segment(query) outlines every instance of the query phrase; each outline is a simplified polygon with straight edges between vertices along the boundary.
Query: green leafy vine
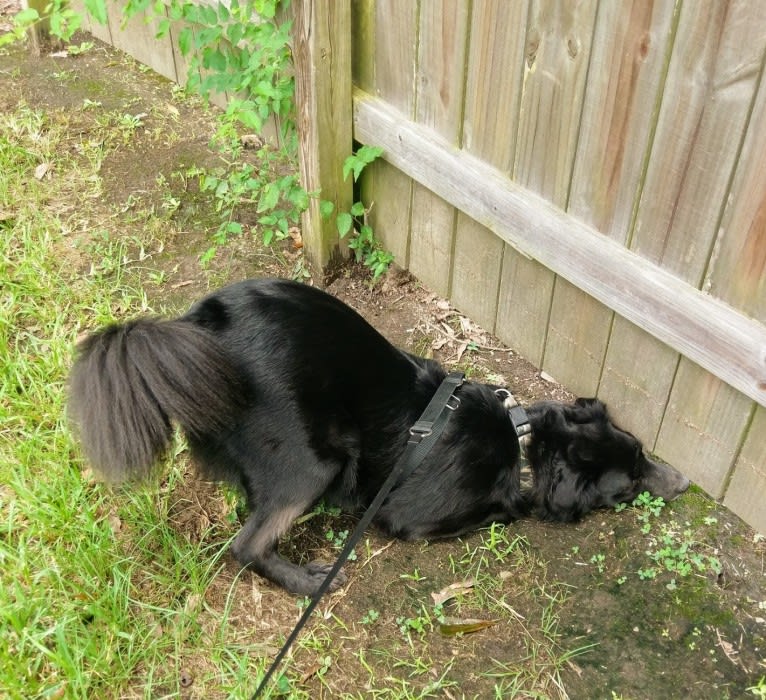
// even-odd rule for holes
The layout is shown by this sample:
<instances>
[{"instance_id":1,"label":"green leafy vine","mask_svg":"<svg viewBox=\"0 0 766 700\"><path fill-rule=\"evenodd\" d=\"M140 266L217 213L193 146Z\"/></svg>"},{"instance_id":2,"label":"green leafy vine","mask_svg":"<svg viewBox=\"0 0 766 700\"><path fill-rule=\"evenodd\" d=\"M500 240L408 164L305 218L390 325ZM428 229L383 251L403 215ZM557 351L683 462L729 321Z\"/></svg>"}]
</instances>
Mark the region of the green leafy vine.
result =
<instances>
[{"instance_id":1,"label":"green leafy vine","mask_svg":"<svg viewBox=\"0 0 766 700\"><path fill-rule=\"evenodd\" d=\"M201 189L213 195L220 222L207 251L200 257L203 263L210 261L231 237L246 233L240 217L244 207L255 208L257 224L266 245L286 238L308 206L310 195L298 180L293 70L290 43L291 20L286 19L289 0L233 0L212 5L184 0L128 0L121 10L126 21L139 14L156 23L158 39L173 31L180 51L188 60L187 90L207 98L214 94L227 94L227 106L219 118L214 143L224 159L224 166L199 172ZM357 260L369 268L374 279L382 275L394 258L381 247L367 221L368 211L361 202L355 202L350 211L335 213L339 236L346 239ZM82 25L83 16L68 7L65 0L51 0L42 16L32 8L17 13L12 31L0 39L0 45L23 39L29 27L46 19L52 34L67 42ZM346 160L343 175L357 180L364 167L380 155L380 149L364 146ZM84 0L85 12L102 25L107 22L107 0ZM276 139L251 138L263 134L267 123L276 126ZM247 144L256 144L256 167L243 152ZM325 217L333 215L332 204L323 201L319 207Z\"/></svg>"}]
</instances>

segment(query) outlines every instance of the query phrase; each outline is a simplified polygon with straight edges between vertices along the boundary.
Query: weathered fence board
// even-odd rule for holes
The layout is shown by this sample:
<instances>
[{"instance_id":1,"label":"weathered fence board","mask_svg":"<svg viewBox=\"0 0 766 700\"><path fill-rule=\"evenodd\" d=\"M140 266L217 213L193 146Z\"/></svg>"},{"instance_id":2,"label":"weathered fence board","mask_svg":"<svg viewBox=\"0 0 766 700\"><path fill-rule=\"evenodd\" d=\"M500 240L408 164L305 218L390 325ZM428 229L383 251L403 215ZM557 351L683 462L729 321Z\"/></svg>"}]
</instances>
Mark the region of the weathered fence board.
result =
<instances>
[{"instance_id":1,"label":"weathered fence board","mask_svg":"<svg viewBox=\"0 0 766 700\"><path fill-rule=\"evenodd\" d=\"M764 509L764 495L766 491L766 436L766 408L758 406L750 427L748 436L737 460L724 502L727 506L746 520L763 529Z\"/></svg>"},{"instance_id":2,"label":"weathered fence board","mask_svg":"<svg viewBox=\"0 0 766 700\"><path fill-rule=\"evenodd\" d=\"M513 167L520 100L524 70L524 34L518 31L509 33L508 27L526 27L527 3L496 3L481 2L475 4L471 23L466 75L466 93L463 123L463 148L502 171L510 173ZM461 213L457 218L451 296L455 304L485 328L495 330L499 289L505 246L501 239ZM503 80L496 79L500 75L504 76Z\"/></svg>"},{"instance_id":3,"label":"weathered fence board","mask_svg":"<svg viewBox=\"0 0 766 700\"><path fill-rule=\"evenodd\" d=\"M672 464L677 465L694 481L716 498L721 498L734 460L743 438L743 433L752 411L752 401L693 362L685 361L680 364L656 445L656 451Z\"/></svg>"},{"instance_id":4,"label":"weathered fence board","mask_svg":"<svg viewBox=\"0 0 766 700\"><path fill-rule=\"evenodd\" d=\"M460 0L448 0L438 3L422 3L420 7L419 51L416 76L416 121L434 129L452 144L459 145L461 137L466 40L468 29L468 5ZM452 266L452 254L457 213L454 207L421 186L414 185L410 241L410 270L433 290L444 296L449 295Z\"/></svg>"},{"instance_id":5,"label":"weathered fence board","mask_svg":"<svg viewBox=\"0 0 766 700\"><path fill-rule=\"evenodd\" d=\"M296 0L294 11L293 50L296 78L297 123L301 153L300 163L303 186L310 192L319 192L322 200L333 202L336 211L348 211L352 203L352 186L343 176L343 162L353 148L350 107L351 99L351 15L350 0L335 0L322 14L314 12L313 0ZM327 266L337 247L332 234L333 220L320 216L320 197L312 197L303 218L302 234L309 258L320 268Z\"/></svg>"},{"instance_id":6,"label":"weathered fence board","mask_svg":"<svg viewBox=\"0 0 766 700\"><path fill-rule=\"evenodd\" d=\"M518 114L524 74L525 36L519 29L527 25L527 3L511 2L496 3L480 2L474 5L471 24L466 83L465 112L463 122L463 148L502 171L511 174L513 166L518 125Z\"/></svg>"},{"instance_id":7,"label":"weathered fence board","mask_svg":"<svg viewBox=\"0 0 766 700\"><path fill-rule=\"evenodd\" d=\"M766 166L766 82L763 78L764 65L760 65L760 84L742 151L741 163L735 175L727 208L724 214L714 252L706 274L705 288L712 294L766 324ZM751 82L752 65L748 64L739 75L735 74L732 80ZM760 39L761 55L766 54L766 15L765 11Z\"/></svg>"},{"instance_id":8,"label":"weathered fence board","mask_svg":"<svg viewBox=\"0 0 766 700\"><path fill-rule=\"evenodd\" d=\"M356 93L354 123L356 137L363 142L383 146L387 160L411 177L495 232L519 251L535 259L655 336L663 338L667 344L711 371L750 397L766 405L766 359L762 350L766 345L766 327L690 286L668 272L648 262L558 209L546 200L514 183L495 169L449 144L433 131L405 119L403 115L382 101Z\"/></svg>"},{"instance_id":9,"label":"weathered fence board","mask_svg":"<svg viewBox=\"0 0 766 700\"><path fill-rule=\"evenodd\" d=\"M673 43L675 8L673 3L635 0L630 3L601 3L598 12L579 139L567 209L572 214L614 240L624 244L630 234L637 199L644 176L646 156L652 131L652 117L659 99L668 55ZM543 364L547 371L581 395L597 395L603 377L609 388L613 379L627 378L627 386L637 386L651 394L659 393L650 385L653 375L603 374L616 367L616 362L604 363L613 321L613 312L572 285L558 282L555 289ZM668 390L667 384L659 406L653 403L654 431L647 431L643 419L641 423L645 436L655 438ZM607 394L622 395L624 387L615 387L615 391L606 388Z\"/></svg>"},{"instance_id":10,"label":"weathered fence board","mask_svg":"<svg viewBox=\"0 0 766 700\"><path fill-rule=\"evenodd\" d=\"M461 310L484 328L493 330L497 312L498 290L503 258L503 242L491 231L464 214L458 212L455 241L452 286L452 298Z\"/></svg>"},{"instance_id":11,"label":"weathered fence board","mask_svg":"<svg viewBox=\"0 0 766 700\"><path fill-rule=\"evenodd\" d=\"M766 17L760 0L627 0L623 1L497 0L352 0L351 50L334 57L353 66L328 65L320 55L307 70L353 72L355 139L386 148L385 157L367 169L361 183L372 226L400 263L527 357L580 394L599 394L617 418L657 451L758 528L766 531L766 467L766 168L766 84L763 79L766 50ZM336 11L330 4L301 0L321 24ZM118 24L92 29L114 44ZM317 152L334 128L309 135ZM329 229L307 247L326 245ZM336 84L319 76L316 82L333 91ZM173 56L177 80L183 67L177 53ZM136 55L153 66L156 57Z\"/></svg>"},{"instance_id":12,"label":"weathered fence board","mask_svg":"<svg viewBox=\"0 0 766 700\"><path fill-rule=\"evenodd\" d=\"M556 0L536 0L531 3L526 35L525 68L513 179L563 208L566 204L576 148L597 2L593 0L576 3L563 3ZM500 298L501 314L495 331L503 339L513 338L515 347L538 364L542 363L548 330L547 326L554 286L554 274L536 260L527 258L510 249L505 249Z\"/></svg>"},{"instance_id":13,"label":"weathered fence board","mask_svg":"<svg viewBox=\"0 0 766 700\"><path fill-rule=\"evenodd\" d=\"M670 391L676 378L679 356L677 352L632 323L619 316L615 316L610 336L611 342L622 347L622 352L613 352L611 346L603 361L603 371L598 395L608 404L614 417L620 424L631 426L631 430L650 448L655 448L660 426L665 415ZM641 348L641 352L626 352L625 348L630 347L631 343L637 348Z\"/></svg>"},{"instance_id":14,"label":"weathered fence board","mask_svg":"<svg viewBox=\"0 0 766 700\"><path fill-rule=\"evenodd\" d=\"M417 4L407 0L376 0L366 21L373 24L374 43L369 46L373 54L374 70L366 71L367 81L374 75L373 93L396 107L409 118L414 118L415 100L415 73L417 57L417 33L418 23ZM395 256L398 262L405 267L409 265L410 220L413 184L410 179L383 161L378 161L368 168L363 189L368 195L366 201L372 204L369 220L378 237Z\"/></svg>"}]
</instances>

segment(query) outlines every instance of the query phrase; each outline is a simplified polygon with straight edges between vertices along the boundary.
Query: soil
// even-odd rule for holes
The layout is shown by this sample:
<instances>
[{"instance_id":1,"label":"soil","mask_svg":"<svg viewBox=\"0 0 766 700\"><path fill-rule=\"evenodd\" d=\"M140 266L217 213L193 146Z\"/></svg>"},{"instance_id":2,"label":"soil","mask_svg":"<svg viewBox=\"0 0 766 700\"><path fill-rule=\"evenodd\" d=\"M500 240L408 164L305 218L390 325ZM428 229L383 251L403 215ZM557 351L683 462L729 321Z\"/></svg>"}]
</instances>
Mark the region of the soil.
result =
<instances>
[{"instance_id":1,"label":"soil","mask_svg":"<svg viewBox=\"0 0 766 700\"><path fill-rule=\"evenodd\" d=\"M730 512L694 488L652 520L652 535L642 533L641 510L603 511L567 526L529 520L512 525L505 534L515 546L492 570L499 581L492 590L508 613L501 622L473 634L445 637L429 629L405 645L400 620L431 604L430 594L453 583L476 564L482 537L435 543L391 543L372 531L357 561L346 565L350 583L322 605L329 626L317 630L336 660L321 683L315 654L303 647L293 659L313 697L340 689L364 692L369 676L357 649L376 659L393 654L426 660L422 670L401 669L402 677L421 679L423 691L445 671L460 685L435 693L439 697L491 697L499 676L487 679L486 673L521 661L530 669L545 669L517 697L626 698L730 698L752 696L747 690L766 674L766 543ZM150 288L152 308L165 314L180 311L212 285L252 276L290 274L301 255L291 240L266 250L257 241L257 228L221 252L208 270L198 264L216 220L191 179L177 176L192 166L211 166L219 157L208 145L213 131L212 115L193 100L173 100L169 83L98 43L82 56L35 57L14 49L0 56L0 110L13 110L21 103L46 112L83 134L95 129L93 122L104 109L147 115L125 146L110 151L101 166L101 200L90 204L85 230L113 230L115 211L137 211L122 233L128 242L142 224L140 210L159 205L158 177L162 176L180 201L167 237L144 264L164 272L162 282ZM522 403L549 398L569 401L571 394L402 271L394 270L373 286L363 271L348 265L327 289L354 307L394 344L462 369L474 377L508 385ZM202 600L189 600L188 605L204 605L203 627L213 634L226 610L229 629L236 629L247 653L272 654L296 620L296 599L254 575L242 574L229 557ZM190 469L173 490L170 517L180 538L199 539L218 531L222 542L230 533L231 506L218 487L198 480ZM637 574L651 567L646 552L662 531L675 541L692 540L697 551L721 560L720 574L708 567L683 578L661 571L653 580ZM353 526L353 519L320 513L297 525L282 547L293 559L334 556L325 533ZM208 659L190 649L186 657L188 697L216 697L194 682L210 671ZM487 617L491 601L465 596L460 617ZM84 99L101 103L103 110L83 110ZM380 687L396 688L395 679L376 677ZM371 609L380 616L373 625L361 622ZM565 659L565 652L588 647L582 654ZM548 669L558 667L560 680Z\"/></svg>"}]
</instances>

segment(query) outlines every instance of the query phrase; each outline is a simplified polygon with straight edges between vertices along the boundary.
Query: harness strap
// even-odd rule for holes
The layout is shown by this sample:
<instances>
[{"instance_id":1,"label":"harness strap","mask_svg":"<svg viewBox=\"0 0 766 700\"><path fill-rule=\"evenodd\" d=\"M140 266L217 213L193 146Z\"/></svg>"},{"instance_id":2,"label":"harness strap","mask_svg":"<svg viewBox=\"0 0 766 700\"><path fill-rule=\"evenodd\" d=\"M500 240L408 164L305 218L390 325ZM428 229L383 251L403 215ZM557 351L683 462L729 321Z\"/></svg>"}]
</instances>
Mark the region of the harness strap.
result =
<instances>
[{"instance_id":1,"label":"harness strap","mask_svg":"<svg viewBox=\"0 0 766 700\"><path fill-rule=\"evenodd\" d=\"M419 419L410 429L410 435L404 452L372 501L346 542L335 563L317 590L255 691L252 700L256 700L266 688L272 676L284 658L323 596L359 541L392 488L398 483L406 479L425 457L442 433L451 411L456 409L460 400L453 394L464 382L464 373L454 372L446 376Z\"/></svg>"},{"instance_id":2,"label":"harness strap","mask_svg":"<svg viewBox=\"0 0 766 700\"><path fill-rule=\"evenodd\" d=\"M515 431L519 442L520 452L520 466L521 470L528 470L530 466L527 449L531 440L532 427L527 412L518 402L511 392L507 389L502 388L495 390L495 393L502 402Z\"/></svg>"}]
</instances>

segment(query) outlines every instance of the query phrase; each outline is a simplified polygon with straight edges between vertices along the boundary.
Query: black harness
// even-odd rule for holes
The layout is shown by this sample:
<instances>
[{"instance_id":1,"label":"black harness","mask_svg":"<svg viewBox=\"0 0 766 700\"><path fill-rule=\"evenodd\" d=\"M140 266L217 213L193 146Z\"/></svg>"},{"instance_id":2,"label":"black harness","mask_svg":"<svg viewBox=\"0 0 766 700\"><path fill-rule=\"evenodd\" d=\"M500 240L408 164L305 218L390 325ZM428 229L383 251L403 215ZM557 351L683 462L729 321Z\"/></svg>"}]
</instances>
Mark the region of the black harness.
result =
<instances>
[{"instance_id":1,"label":"black harness","mask_svg":"<svg viewBox=\"0 0 766 700\"><path fill-rule=\"evenodd\" d=\"M316 607L369 525L393 487L398 483L405 480L422 461L441 435L452 411L457 410L461 401L455 393L464 381L464 373L454 372L446 376L421 416L410 429L407 444L404 452L347 540L335 563L317 590L255 691L252 700L256 700L262 693ZM494 392L507 408L509 417L520 441L532 432L526 412L506 389L499 389Z\"/></svg>"}]
</instances>

